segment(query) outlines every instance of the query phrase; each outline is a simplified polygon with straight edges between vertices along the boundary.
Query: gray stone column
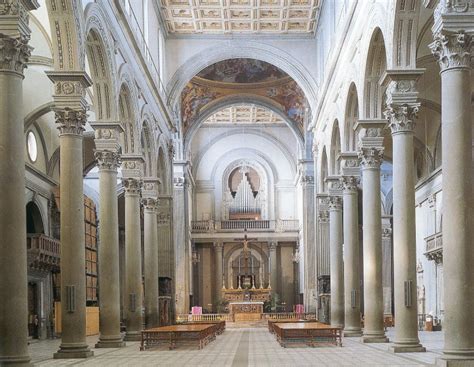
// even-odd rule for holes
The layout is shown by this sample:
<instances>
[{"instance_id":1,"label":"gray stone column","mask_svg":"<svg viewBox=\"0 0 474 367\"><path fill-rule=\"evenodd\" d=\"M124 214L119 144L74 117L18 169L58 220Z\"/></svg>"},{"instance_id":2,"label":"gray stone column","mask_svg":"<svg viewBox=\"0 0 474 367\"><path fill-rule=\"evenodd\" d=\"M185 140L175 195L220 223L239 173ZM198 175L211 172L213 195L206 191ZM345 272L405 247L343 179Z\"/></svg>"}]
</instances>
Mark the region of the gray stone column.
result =
<instances>
[{"instance_id":1,"label":"gray stone column","mask_svg":"<svg viewBox=\"0 0 474 367\"><path fill-rule=\"evenodd\" d=\"M176 277L175 281L176 301L176 314L187 314L190 310L190 302L189 298L190 292L190 274L189 270L191 266L189 237L187 233L188 229L187 190L187 185L185 172L186 168L186 164L174 164L175 175L174 180L173 215L173 231L175 247L175 271Z\"/></svg>"},{"instance_id":2,"label":"gray stone column","mask_svg":"<svg viewBox=\"0 0 474 367\"><path fill-rule=\"evenodd\" d=\"M391 215L383 215L382 218L382 278L383 294L384 314L384 318L388 316L393 316L392 299L392 277L393 273L392 260L392 227L391 223L392 217Z\"/></svg>"},{"instance_id":3,"label":"gray stone column","mask_svg":"<svg viewBox=\"0 0 474 367\"><path fill-rule=\"evenodd\" d=\"M327 194L318 194L316 196L318 203L318 215L317 222L318 228L316 240L317 250L317 277L318 281L317 286L318 307L317 314L318 319L322 322L329 322L330 296L330 262L329 239L329 214L328 210L329 200Z\"/></svg>"},{"instance_id":4,"label":"gray stone column","mask_svg":"<svg viewBox=\"0 0 474 367\"><path fill-rule=\"evenodd\" d=\"M84 202L83 187L83 132L87 117L87 104L85 98L85 88L91 85L91 81L85 72L47 72L48 77L54 82L55 116L59 131L60 141L60 198L61 206L60 210L61 268L61 293L62 341L59 351L54 354L54 358L85 358L93 355L86 342L86 289L85 266Z\"/></svg>"},{"instance_id":5,"label":"gray stone column","mask_svg":"<svg viewBox=\"0 0 474 367\"><path fill-rule=\"evenodd\" d=\"M314 203L315 199L313 161L304 159L299 161L300 178L299 182L302 190L303 215L302 222L302 240L304 251L304 293L306 301L305 304L307 312L315 312L317 307L315 294L316 288L316 253L314 225L315 221L315 208ZM271 286L277 286L273 284Z\"/></svg>"},{"instance_id":6,"label":"gray stone column","mask_svg":"<svg viewBox=\"0 0 474 367\"><path fill-rule=\"evenodd\" d=\"M278 243L275 241L273 241L269 243L269 258L270 268L269 266L270 272L270 285L272 290L272 294L278 293L277 284L278 280L277 275L278 277L277 258L277 249Z\"/></svg>"},{"instance_id":7,"label":"gray stone column","mask_svg":"<svg viewBox=\"0 0 474 367\"><path fill-rule=\"evenodd\" d=\"M383 156L383 144L382 129L387 123L383 120L365 120L358 122L357 128L360 132L359 155L361 162L363 197L363 249L364 257L363 267L364 289L364 328L362 341L367 343L376 342L388 342L384 332L383 313L382 264L381 203L380 167Z\"/></svg>"},{"instance_id":8,"label":"gray stone column","mask_svg":"<svg viewBox=\"0 0 474 367\"><path fill-rule=\"evenodd\" d=\"M143 325L142 308L143 304L142 267L141 225L140 220L140 202L142 186L141 173L141 166L144 159L140 156L123 156L123 167L122 171L123 179L123 184L125 191L125 260L126 286L126 333L125 340L130 341L140 341Z\"/></svg>"},{"instance_id":9,"label":"gray stone column","mask_svg":"<svg viewBox=\"0 0 474 367\"><path fill-rule=\"evenodd\" d=\"M98 277L100 293L100 336L96 348L115 348L125 346L120 331L120 289L119 256L118 210L117 187L117 169L120 163L118 134L121 130L120 125L102 124L93 124L96 138L96 147L95 156L99 170L99 193L100 197L99 214L99 236L100 242L98 247L99 259Z\"/></svg>"},{"instance_id":10,"label":"gray stone column","mask_svg":"<svg viewBox=\"0 0 474 367\"><path fill-rule=\"evenodd\" d=\"M344 325L344 289L343 256L343 238L342 215L342 200L340 196L331 194L329 205L329 222L330 232L329 236L330 244L330 279L331 297L330 320L332 326L343 327ZM339 180L337 177L337 184L339 184Z\"/></svg>"},{"instance_id":11,"label":"gray stone column","mask_svg":"<svg viewBox=\"0 0 474 367\"><path fill-rule=\"evenodd\" d=\"M36 1L13 1L11 7L5 4L0 16L0 173L1 192L0 203L0 234L2 243L0 247L0 321L0 365L29 365L30 358L28 352L27 341L28 325L27 317L28 309L26 228L25 189L25 147L23 97L23 73L32 50L28 45L30 31L28 27L28 11L38 8ZM20 16L14 13L16 4L26 16Z\"/></svg>"},{"instance_id":12,"label":"gray stone column","mask_svg":"<svg viewBox=\"0 0 474 367\"><path fill-rule=\"evenodd\" d=\"M213 272L215 275L214 283L215 291L215 301L220 301L222 297L223 279L223 243L219 241L214 243L215 255L215 272ZM217 313L217 308L216 311Z\"/></svg>"},{"instance_id":13,"label":"gray stone column","mask_svg":"<svg viewBox=\"0 0 474 367\"><path fill-rule=\"evenodd\" d=\"M144 282L145 320L146 328L150 328L158 326L159 319L158 294L159 279L158 276L158 234L157 211L158 202L157 198L146 195L142 201L144 209ZM154 184L145 180L145 187L149 184Z\"/></svg>"},{"instance_id":14,"label":"gray stone column","mask_svg":"<svg viewBox=\"0 0 474 367\"><path fill-rule=\"evenodd\" d=\"M416 268L416 240L414 162L414 132L416 115L420 105L417 101L416 80L423 74L424 69L399 71L391 70L387 71L387 78L389 82L387 90L387 109L384 114L388 119L392 133L393 147L393 202L394 276L395 326L395 332L394 345L390 348L394 352L422 352L426 350L419 344L416 293L417 289Z\"/></svg>"},{"instance_id":15,"label":"gray stone column","mask_svg":"<svg viewBox=\"0 0 474 367\"><path fill-rule=\"evenodd\" d=\"M345 319L344 336L353 337L362 335L361 327L360 306L361 295L360 282L361 277L360 270L359 222L358 197L359 171L359 165L357 153L342 153L340 157L343 175L340 180L343 185L343 205L344 249L344 275Z\"/></svg>"},{"instance_id":16,"label":"gray stone column","mask_svg":"<svg viewBox=\"0 0 474 367\"><path fill-rule=\"evenodd\" d=\"M462 8L454 8L457 4L441 0L435 12L435 19L433 28L434 42L431 46L432 50L440 65L441 71L442 131L443 205L443 259L444 281L445 313L443 327L445 340L443 356L438 361L438 365L451 366L474 366L474 319L471 314L474 307L474 272L472 268L474 263L473 229L474 213L472 170L472 154L471 75L472 37L474 18L474 7L472 2L464 2Z\"/></svg>"}]
</instances>

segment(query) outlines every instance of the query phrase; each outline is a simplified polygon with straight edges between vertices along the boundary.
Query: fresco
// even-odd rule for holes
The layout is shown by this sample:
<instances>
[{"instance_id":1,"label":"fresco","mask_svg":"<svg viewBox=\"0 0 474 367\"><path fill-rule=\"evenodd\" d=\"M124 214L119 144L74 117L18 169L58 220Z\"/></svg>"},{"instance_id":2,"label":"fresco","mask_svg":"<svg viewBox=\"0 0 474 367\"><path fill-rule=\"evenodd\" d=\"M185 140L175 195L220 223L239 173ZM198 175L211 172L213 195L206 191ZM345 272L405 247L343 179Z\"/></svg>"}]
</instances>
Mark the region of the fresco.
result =
<instances>
[{"instance_id":1,"label":"fresco","mask_svg":"<svg viewBox=\"0 0 474 367\"><path fill-rule=\"evenodd\" d=\"M303 92L296 82L278 68L262 61L250 59L233 59L217 63L205 69L198 74L198 78L193 78L184 89L181 95L181 115L184 131L188 130L189 126L196 120L205 106L218 99L242 93L242 87L236 88L240 83L246 83L245 94L264 97L273 101L297 126L299 130L303 132L306 111L308 104ZM211 83L210 80L221 82L227 83ZM261 82L273 81L269 84Z\"/></svg>"},{"instance_id":2,"label":"fresco","mask_svg":"<svg viewBox=\"0 0 474 367\"><path fill-rule=\"evenodd\" d=\"M280 69L268 63L259 60L243 58L238 58L221 61L206 68L197 74L198 77L209 80L221 82L234 83L258 83L278 80L288 75Z\"/></svg>"},{"instance_id":3,"label":"fresco","mask_svg":"<svg viewBox=\"0 0 474 367\"><path fill-rule=\"evenodd\" d=\"M204 106L219 96L218 92L209 87L193 83L189 83L184 89L181 96L181 113L183 124L184 130L187 130L188 126L190 125L194 118Z\"/></svg>"},{"instance_id":4,"label":"fresco","mask_svg":"<svg viewBox=\"0 0 474 367\"><path fill-rule=\"evenodd\" d=\"M287 83L280 85L276 87L272 87L267 90L266 96L276 101L284 107L284 110L290 119L296 122L303 128L304 123L305 111L308 106L306 99L302 90L295 81L292 80Z\"/></svg>"}]
</instances>

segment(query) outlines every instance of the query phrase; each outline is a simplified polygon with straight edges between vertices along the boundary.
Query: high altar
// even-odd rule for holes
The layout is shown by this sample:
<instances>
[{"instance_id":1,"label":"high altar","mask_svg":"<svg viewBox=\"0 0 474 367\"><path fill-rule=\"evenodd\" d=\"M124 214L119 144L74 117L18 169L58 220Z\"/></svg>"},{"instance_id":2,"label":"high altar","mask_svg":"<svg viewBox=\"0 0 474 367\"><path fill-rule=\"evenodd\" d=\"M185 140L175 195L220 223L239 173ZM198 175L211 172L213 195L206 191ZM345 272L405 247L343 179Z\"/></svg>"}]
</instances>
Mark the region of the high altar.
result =
<instances>
[{"instance_id":1,"label":"high altar","mask_svg":"<svg viewBox=\"0 0 474 367\"><path fill-rule=\"evenodd\" d=\"M239 258L239 272L237 275L238 286L237 290L232 287L229 289L223 288L222 293L223 299L229 302L229 311L234 317L234 321L255 321L260 320L262 315L264 302L269 301L271 294L271 286L264 288L261 280L260 283L260 288L256 288L256 278L254 272L253 261L250 256L250 250L248 246L248 239L246 234L243 243L243 248L241 256Z\"/></svg>"}]
</instances>

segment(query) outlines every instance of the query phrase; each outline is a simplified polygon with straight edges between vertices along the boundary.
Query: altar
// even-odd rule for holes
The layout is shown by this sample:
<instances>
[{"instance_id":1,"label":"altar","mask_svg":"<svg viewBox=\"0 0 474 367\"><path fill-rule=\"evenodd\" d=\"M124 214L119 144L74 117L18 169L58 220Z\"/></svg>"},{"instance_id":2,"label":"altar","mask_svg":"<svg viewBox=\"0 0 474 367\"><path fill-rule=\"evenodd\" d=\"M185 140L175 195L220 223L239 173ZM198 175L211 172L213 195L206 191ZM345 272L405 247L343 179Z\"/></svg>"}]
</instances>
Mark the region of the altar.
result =
<instances>
[{"instance_id":1,"label":"altar","mask_svg":"<svg viewBox=\"0 0 474 367\"><path fill-rule=\"evenodd\" d=\"M258 321L261 319L263 311L263 302L259 301L245 301L241 302L233 302L229 303L229 311L233 316L235 322L242 321Z\"/></svg>"}]
</instances>

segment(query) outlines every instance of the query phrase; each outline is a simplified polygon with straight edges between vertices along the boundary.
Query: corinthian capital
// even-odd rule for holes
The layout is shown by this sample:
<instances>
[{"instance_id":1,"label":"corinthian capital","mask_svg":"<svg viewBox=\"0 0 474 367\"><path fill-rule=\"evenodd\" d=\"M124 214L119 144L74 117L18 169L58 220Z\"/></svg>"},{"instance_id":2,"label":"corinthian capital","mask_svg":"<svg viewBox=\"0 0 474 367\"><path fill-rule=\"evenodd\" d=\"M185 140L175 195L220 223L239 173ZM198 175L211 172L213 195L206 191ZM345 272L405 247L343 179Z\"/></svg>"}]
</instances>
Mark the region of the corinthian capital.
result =
<instances>
[{"instance_id":1,"label":"corinthian capital","mask_svg":"<svg viewBox=\"0 0 474 367\"><path fill-rule=\"evenodd\" d=\"M59 131L59 136L66 135L71 135L82 136L87 118L86 110L81 108L77 109L64 108L55 110L55 116L57 127Z\"/></svg>"},{"instance_id":2,"label":"corinthian capital","mask_svg":"<svg viewBox=\"0 0 474 367\"><path fill-rule=\"evenodd\" d=\"M470 64L472 45L472 36L467 34L462 31L455 32L440 31L434 34L434 42L429 45L433 55L434 55L438 62L442 71L455 68L470 68Z\"/></svg>"},{"instance_id":3,"label":"corinthian capital","mask_svg":"<svg viewBox=\"0 0 474 367\"><path fill-rule=\"evenodd\" d=\"M361 160L361 169L379 169L383 159L384 147L361 147L359 151L359 157Z\"/></svg>"},{"instance_id":4,"label":"corinthian capital","mask_svg":"<svg viewBox=\"0 0 474 367\"><path fill-rule=\"evenodd\" d=\"M328 211L338 211L342 210L342 198L339 196L330 196L328 209L330 210Z\"/></svg>"},{"instance_id":5,"label":"corinthian capital","mask_svg":"<svg viewBox=\"0 0 474 367\"><path fill-rule=\"evenodd\" d=\"M392 104L387 105L387 108L384 113L386 118L389 120L389 125L393 134L400 133L409 133L413 132L416 124L416 119L420 104L419 103L411 104L410 105L406 104L402 105Z\"/></svg>"},{"instance_id":6,"label":"corinthian capital","mask_svg":"<svg viewBox=\"0 0 474 367\"><path fill-rule=\"evenodd\" d=\"M123 178L122 181L125 191L126 195L139 195L141 194L142 182L140 179L136 178Z\"/></svg>"},{"instance_id":7,"label":"corinthian capital","mask_svg":"<svg viewBox=\"0 0 474 367\"><path fill-rule=\"evenodd\" d=\"M4 34L0 34L0 72L8 72L16 74L23 77L23 72L27 65L28 60L31 55L32 47L28 45L29 37L24 36L12 37Z\"/></svg>"},{"instance_id":8,"label":"corinthian capital","mask_svg":"<svg viewBox=\"0 0 474 367\"><path fill-rule=\"evenodd\" d=\"M420 105L418 101L417 81L423 74L426 69L414 69L400 70L387 70L383 83L387 85L386 96L386 102L387 108L384 113L385 117L389 120L389 126L393 134L404 132L413 132L415 127L415 122Z\"/></svg>"},{"instance_id":9,"label":"corinthian capital","mask_svg":"<svg viewBox=\"0 0 474 367\"><path fill-rule=\"evenodd\" d=\"M341 176L340 180L343 186L343 189L344 193L356 193L358 190L359 181L360 181L359 177L355 176Z\"/></svg>"},{"instance_id":10,"label":"corinthian capital","mask_svg":"<svg viewBox=\"0 0 474 367\"><path fill-rule=\"evenodd\" d=\"M117 151L99 150L94 150L94 154L99 170L103 170L112 171L116 172L118 167L120 166L120 156Z\"/></svg>"},{"instance_id":11,"label":"corinthian capital","mask_svg":"<svg viewBox=\"0 0 474 367\"><path fill-rule=\"evenodd\" d=\"M142 199L142 204L145 210L148 211L152 212L156 212L158 208L159 202L157 198L148 197Z\"/></svg>"}]
</instances>

